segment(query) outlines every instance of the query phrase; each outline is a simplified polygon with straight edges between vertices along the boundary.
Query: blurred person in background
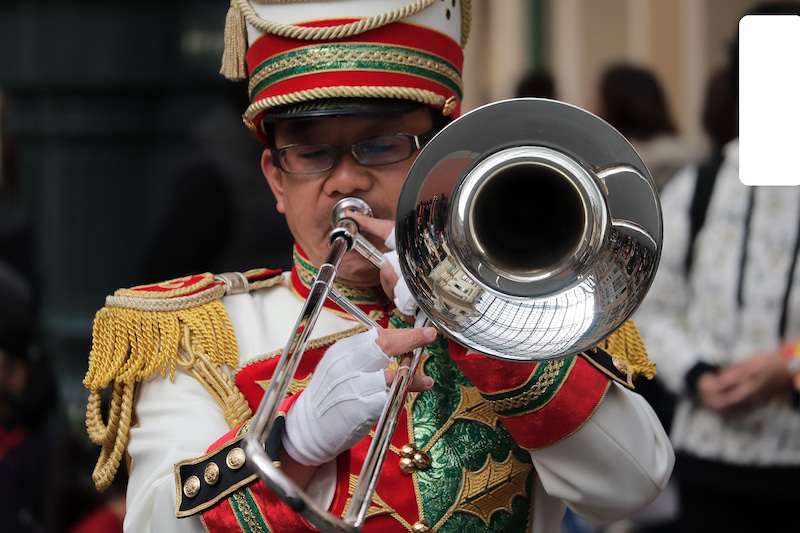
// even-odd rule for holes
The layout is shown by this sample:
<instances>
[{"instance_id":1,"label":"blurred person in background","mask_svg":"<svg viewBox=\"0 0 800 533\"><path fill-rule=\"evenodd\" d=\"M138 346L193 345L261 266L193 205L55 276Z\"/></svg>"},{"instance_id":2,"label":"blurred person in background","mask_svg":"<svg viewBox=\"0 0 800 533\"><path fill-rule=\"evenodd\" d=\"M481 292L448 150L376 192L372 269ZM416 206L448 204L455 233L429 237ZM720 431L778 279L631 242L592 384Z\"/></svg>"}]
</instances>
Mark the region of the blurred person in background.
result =
<instances>
[{"instance_id":1,"label":"blurred person in background","mask_svg":"<svg viewBox=\"0 0 800 533\"><path fill-rule=\"evenodd\" d=\"M738 138L725 144L716 172L706 176L697 165L685 168L668 183L661 194L665 226L662 259L653 287L634 317L665 384L679 397L670 435L678 455L675 474L679 492L679 531L688 533L705 531L797 531L796 505L800 497L800 293L797 255L800 250L800 187L747 187L739 181ZM773 14L799 14L800 2L772 2L758 5L750 13ZM738 77L738 40L731 45L728 83L735 102Z\"/></svg>"},{"instance_id":2,"label":"blurred person in background","mask_svg":"<svg viewBox=\"0 0 800 533\"><path fill-rule=\"evenodd\" d=\"M45 521L52 468L54 438L47 423L57 401L55 379L46 361L38 357L33 348L33 292L24 275L13 267L13 262L0 256L0 523L4 532L29 532L40 531ZM6 211L0 208L0 249L4 253L7 236Z\"/></svg>"},{"instance_id":3,"label":"blurred person in background","mask_svg":"<svg viewBox=\"0 0 800 533\"><path fill-rule=\"evenodd\" d=\"M119 477L121 481L103 496L90 489L91 462L85 460L87 452L82 440L70 434L61 411L58 380L48 353L44 348L38 325L43 290L35 244L35 229L24 203L18 169L19 155L18 146L6 131L0 93L0 532L5 533L111 533L122 530L121 510L124 514L124 471Z\"/></svg>"},{"instance_id":4,"label":"blurred person in background","mask_svg":"<svg viewBox=\"0 0 800 533\"><path fill-rule=\"evenodd\" d=\"M551 72L542 68L531 70L517 84L515 95L517 97L536 97L541 98L556 99L557 91L556 84Z\"/></svg>"},{"instance_id":5,"label":"blurred person in background","mask_svg":"<svg viewBox=\"0 0 800 533\"><path fill-rule=\"evenodd\" d=\"M626 64L612 64L605 69L600 78L597 108L597 114L611 124L631 142L649 169L659 190L681 168L688 164L696 162L705 157L705 151L679 133L672 118L666 96L656 75L650 69Z\"/></svg>"},{"instance_id":6,"label":"blurred person in background","mask_svg":"<svg viewBox=\"0 0 800 533\"><path fill-rule=\"evenodd\" d=\"M201 117L187 140L186 149L169 185L163 208L147 244L142 263L142 278L147 281L171 279L201 272L223 272L269 265L279 268L289 268L293 241L285 220L274 208L274 200L264 185L259 166L263 145L242 124L241 115L249 103L246 88L239 83L232 83L225 89L221 103Z\"/></svg>"},{"instance_id":7,"label":"blurred person in background","mask_svg":"<svg viewBox=\"0 0 800 533\"><path fill-rule=\"evenodd\" d=\"M36 347L36 327L39 296L33 228L21 199L17 177L17 153L12 139L5 134L3 117L0 113L0 525L5 533L39 532L44 530L50 505L53 501L52 480L56 440L48 423L57 403L57 386L51 367ZM2 94L0 94L0 111L2 107Z\"/></svg>"}]
</instances>

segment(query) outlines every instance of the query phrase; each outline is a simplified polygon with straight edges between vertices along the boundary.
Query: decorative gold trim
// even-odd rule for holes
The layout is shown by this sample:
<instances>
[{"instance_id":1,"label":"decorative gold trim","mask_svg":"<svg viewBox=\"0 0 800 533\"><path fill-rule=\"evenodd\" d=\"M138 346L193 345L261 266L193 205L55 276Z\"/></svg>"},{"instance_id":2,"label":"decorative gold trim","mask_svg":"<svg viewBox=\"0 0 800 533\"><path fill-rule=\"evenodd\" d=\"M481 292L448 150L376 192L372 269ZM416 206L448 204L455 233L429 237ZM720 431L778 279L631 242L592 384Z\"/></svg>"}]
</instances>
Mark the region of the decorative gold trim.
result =
<instances>
[{"instance_id":1,"label":"decorative gold trim","mask_svg":"<svg viewBox=\"0 0 800 533\"><path fill-rule=\"evenodd\" d=\"M248 0L237 0L238 6L247 21L257 29L264 33L301 40L324 40L339 39L355 35L393 23L413 15L425 9L437 1L435 0L417 0L406 6L384 13L372 16L350 23L337 26L315 27L309 27L278 23L261 19L253 9Z\"/></svg>"},{"instance_id":2,"label":"decorative gold trim","mask_svg":"<svg viewBox=\"0 0 800 533\"><path fill-rule=\"evenodd\" d=\"M352 328L336 333L319 338L310 340L307 344L307 349L317 349L333 343L341 339L366 331L365 327L360 324ZM253 365L279 357L283 354L284 348L281 348L249 360L239 367L234 373L234 381L239 372ZM373 313L369 314L374 318Z\"/></svg>"},{"instance_id":3,"label":"decorative gold trim","mask_svg":"<svg viewBox=\"0 0 800 533\"><path fill-rule=\"evenodd\" d=\"M486 404L495 412L504 412L522 407L530 404L535 401L552 387L556 380L565 363L565 359L557 359L559 360L548 361L543 372L532 387L524 392L518 395L500 400L485 400ZM502 392L512 392L514 389L510 389Z\"/></svg>"},{"instance_id":4,"label":"decorative gold trim","mask_svg":"<svg viewBox=\"0 0 800 533\"><path fill-rule=\"evenodd\" d=\"M526 482L533 465L519 461L510 451L507 458L501 462L494 459L490 453L482 467L476 472L465 470L460 491L452 510L454 512L463 512L472 514L478 517L488 526L493 514L500 511L511 512L513 499L518 495L527 496ZM509 484L514 487L502 491L496 490ZM440 521L437 527L444 522Z\"/></svg>"},{"instance_id":5,"label":"decorative gold trim","mask_svg":"<svg viewBox=\"0 0 800 533\"><path fill-rule=\"evenodd\" d=\"M283 72L300 70L299 76L304 75L310 66L313 72L329 71L336 72L342 69L331 65L344 65L346 70L373 71L395 70L411 75L428 79L439 78L436 82L459 94L463 94L463 79L457 67L442 57L439 61L432 60L430 52L416 48L365 43L329 44L321 45L315 44L291 50L291 54L274 57L260 64L254 75L251 76L248 86L248 93L252 95L263 81L278 76L267 87L283 79L288 79L288 76L280 76ZM449 97L443 105L451 104L449 114L457 103L456 97Z\"/></svg>"},{"instance_id":6,"label":"decorative gold trim","mask_svg":"<svg viewBox=\"0 0 800 533\"><path fill-rule=\"evenodd\" d=\"M261 527L250 504L245 496L240 490L232 494L233 499L235 500L239 508L241 517L245 522L248 528L247 530L251 533L270 533L264 531Z\"/></svg>"},{"instance_id":7,"label":"decorative gold trim","mask_svg":"<svg viewBox=\"0 0 800 533\"><path fill-rule=\"evenodd\" d=\"M279 285L283 282L285 278L285 274L281 273L265 279L249 281L250 291L254 291ZM248 271L243 274L247 277L252 271Z\"/></svg>"},{"instance_id":8,"label":"decorative gold trim","mask_svg":"<svg viewBox=\"0 0 800 533\"><path fill-rule=\"evenodd\" d=\"M591 413L577 426L568 434L553 442L546 445L534 448L530 448L519 446L527 451L532 451L547 448L564 440L575 434L578 431L591 419L604 400L611 386L611 381L608 381L605 389L599 400L594 407Z\"/></svg>"},{"instance_id":9,"label":"decorative gold trim","mask_svg":"<svg viewBox=\"0 0 800 533\"><path fill-rule=\"evenodd\" d=\"M363 98L392 98L416 101L439 109L443 107L445 102L445 97L432 91L413 88L390 86L340 86L336 87L322 87L309 89L272 97L263 98L252 103L245 111L243 119L253 122L258 115L265 111L274 107L322 99L350 97Z\"/></svg>"}]
</instances>

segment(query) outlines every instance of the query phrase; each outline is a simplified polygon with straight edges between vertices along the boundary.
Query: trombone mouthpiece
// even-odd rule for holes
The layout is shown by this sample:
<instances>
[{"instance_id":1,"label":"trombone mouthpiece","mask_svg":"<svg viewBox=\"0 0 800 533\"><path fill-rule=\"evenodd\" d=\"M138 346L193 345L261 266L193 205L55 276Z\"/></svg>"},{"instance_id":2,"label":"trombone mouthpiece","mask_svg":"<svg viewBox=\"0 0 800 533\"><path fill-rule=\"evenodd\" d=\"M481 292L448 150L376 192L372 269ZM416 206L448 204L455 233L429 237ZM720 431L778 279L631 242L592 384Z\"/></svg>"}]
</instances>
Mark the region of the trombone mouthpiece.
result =
<instances>
[{"instance_id":1,"label":"trombone mouthpiece","mask_svg":"<svg viewBox=\"0 0 800 533\"><path fill-rule=\"evenodd\" d=\"M336 227L340 220L347 218L350 214L355 213L372 217L373 213L371 208L367 202L359 198L353 197L346 197L338 201L333 207L331 215L331 223L333 227Z\"/></svg>"}]
</instances>

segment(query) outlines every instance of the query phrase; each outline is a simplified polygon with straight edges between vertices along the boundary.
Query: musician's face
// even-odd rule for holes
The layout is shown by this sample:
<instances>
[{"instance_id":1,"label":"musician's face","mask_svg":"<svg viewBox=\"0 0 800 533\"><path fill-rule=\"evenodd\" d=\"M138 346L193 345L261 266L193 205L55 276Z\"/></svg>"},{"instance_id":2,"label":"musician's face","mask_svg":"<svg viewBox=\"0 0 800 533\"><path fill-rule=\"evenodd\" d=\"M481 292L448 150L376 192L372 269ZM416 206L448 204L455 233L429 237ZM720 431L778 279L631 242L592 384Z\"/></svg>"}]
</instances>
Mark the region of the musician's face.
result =
<instances>
[{"instance_id":1,"label":"musician's face","mask_svg":"<svg viewBox=\"0 0 800 533\"><path fill-rule=\"evenodd\" d=\"M376 218L394 220L398 200L407 173L417 154L400 162L377 166L362 166L347 152L342 153L334 167L329 171L313 174L293 174L285 172L273 165L271 154L268 149L262 158L262 168L277 201L277 210L285 214L289 227L298 243L313 264L318 267L324 262L329 250L328 237L331 227L331 212L336 202L344 197L355 196L369 203ZM287 121L276 124L274 129L275 145L279 148L295 144L323 143L341 147L378 135L400 133L418 135L428 132L433 125L428 109L420 109L410 113L379 116L334 117L309 120ZM353 250L346 255L338 271L338 281L352 285L371 286L379 284L379 270ZM385 245L372 237L372 243L385 252Z\"/></svg>"}]
</instances>

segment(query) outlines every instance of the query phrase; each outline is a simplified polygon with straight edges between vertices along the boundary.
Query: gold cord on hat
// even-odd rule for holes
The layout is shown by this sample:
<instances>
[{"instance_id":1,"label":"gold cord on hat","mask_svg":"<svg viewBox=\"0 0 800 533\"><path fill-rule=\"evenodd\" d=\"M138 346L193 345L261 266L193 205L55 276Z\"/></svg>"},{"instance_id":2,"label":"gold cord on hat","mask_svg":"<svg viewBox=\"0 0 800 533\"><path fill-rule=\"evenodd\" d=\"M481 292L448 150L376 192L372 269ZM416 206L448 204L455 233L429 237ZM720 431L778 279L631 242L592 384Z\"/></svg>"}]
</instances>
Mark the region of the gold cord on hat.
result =
<instances>
[{"instance_id":1,"label":"gold cord on hat","mask_svg":"<svg viewBox=\"0 0 800 533\"><path fill-rule=\"evenodd\" d=\"M434 4L436 0L417 0L410 4L386 13L365 18L355 22L338 26L326 27L308 27L278 23L261 19L249 3L253 1L259 4L280 4L314 0L232 0L226 17L223 58L220 73L230 80L239 81L247 78L247 71L245 59L247 48L247 38L246 21L262 32L284 37L303 40L324 40L339 39L355 35L396 22L420 12ZM462 0L461 47L465 45L468 37L471 18L471 0Z\"/></svg>"},{"instance_id":2,"label":"gold cord on hat","mask_svg":"<svg viewBox=\"0 0 800 533\"><path fill-rule=\"evenodd\" d=\"M224 48L220 73L228 79L232 81L240 81L247 78L247 71L245 58L247 47L247 33L245 19L240 8L238 0L232 0L231 5L226 16L224 32Z\"/></svg>"},{"instance_id":3,"label":"gold cord on hat","mask_svg":"<svg viewBox=\"0 0 800 533\"><path fill-rule=\"evenodd\" d=\"M371 86L353 86L351 87L332 87L316 88L295 92L291 94L260 99L249 106L243 116L244 121L251 123L261 112L274 107L325 98L356 97L372 97L402 99L421 103L445 110L445 97L429 90L390 86L375 87ZM452 112L452 107L448 112Z\"/></svg>"}]
</instances>

